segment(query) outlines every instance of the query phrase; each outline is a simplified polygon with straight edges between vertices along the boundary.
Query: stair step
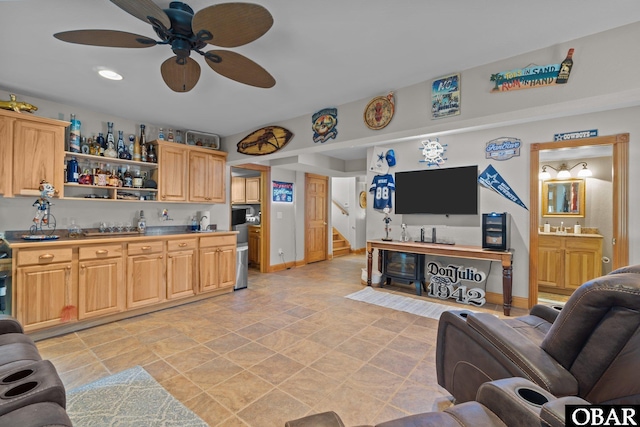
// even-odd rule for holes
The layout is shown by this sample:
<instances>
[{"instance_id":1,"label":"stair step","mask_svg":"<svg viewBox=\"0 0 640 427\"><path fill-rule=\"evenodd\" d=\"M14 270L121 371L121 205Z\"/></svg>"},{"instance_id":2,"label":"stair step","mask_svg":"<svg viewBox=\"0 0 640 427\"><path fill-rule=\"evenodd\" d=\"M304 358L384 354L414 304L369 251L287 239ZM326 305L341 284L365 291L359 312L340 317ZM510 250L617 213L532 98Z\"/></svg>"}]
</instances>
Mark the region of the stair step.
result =
<instances>
[{"instance_id":1,"label":"stair step","mask_svg":"<svg viewBox=\"0 0 640 427\"><path fill-rule=\"evenodd\" d=\"M348 247L348 245L346 241L342 239L338 240L333 240L333 247L336 248Z\"/></svg>"},{"instance_id":2,"label":"stair step","mask_svg":"<svg viewBox=\"0 0 640 427\"><path fill-rule=\"evenodd\" d=\"M334 247L333 254L334 257L343 256L350 254L350 249L349 247L345 247L337 248Z\"/></svg>"}]
</instances>

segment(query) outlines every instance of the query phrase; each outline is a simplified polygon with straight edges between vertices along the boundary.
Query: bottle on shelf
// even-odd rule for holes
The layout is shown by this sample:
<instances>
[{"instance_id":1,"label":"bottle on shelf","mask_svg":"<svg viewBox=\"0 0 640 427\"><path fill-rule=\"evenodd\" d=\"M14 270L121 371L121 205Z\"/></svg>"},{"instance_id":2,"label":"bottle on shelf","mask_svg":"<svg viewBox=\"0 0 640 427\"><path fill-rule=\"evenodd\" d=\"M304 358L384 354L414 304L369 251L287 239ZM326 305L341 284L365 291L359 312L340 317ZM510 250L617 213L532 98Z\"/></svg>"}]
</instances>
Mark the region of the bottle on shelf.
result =
<instances>
[{"instance_id":1,"label":"bottle on shelf","mask_svg":"<svg viewBox=\"0 0 640 427\"><path fill-rule=\"evenodd\" d=\"M137 169L134 171L133 180L133 187L136 188L142 188L143 183L143 179L140 173L140 171L141 170Z\"/></svg>"},{"instance_id":2,"label":"bottle on shelf","mask_svg":"<svg viewBox=\"0 0 640 427\"><path fill-rule=\"evenodd\" d=\"M113 133L113 122L107 122L108 128L106 140L107 140L107 148L106 148L103 156L113 158L117 158L118 154L115 148L115 139Z\"/></svg>"},{"instance_id":3,"label":"bottle on shelf","mask_svg":"<svg viewBox=\"0 0 640 427\"><path fill-rule=\"evenodd\" d=\"M176 130L175 133L175 142L178 143L183 143L183 139L182 132L181 130Z\"/></svg>"},{"instance_id":4,"label":"bottle on shelf","mask_svg":"<svg viewBox=\"0 0 640 427\"><path fill-rule=\"evenodd\" d=\"M573 65L573 61L572 56L574 52L574 48L570 48L568 52L567 56L560 65L560 69L558 75L556 79L556 84L562 84L567 83L570 75L571 69Z\"/></svg>"},{"instance_id":5,"label":"bottle on shelf","mask_svg":"<svg viewBox=\"0 0 640 427\"><path fill-rule=\"evenodd\" d=\"M77 160L76 157L72 157L67 163L67 182L73 183L77 183L80 175L79 165Z\"/></svg>"},{"instance_id":6,"label":"bottle on shelf","mask_svg":"<svg viewBox=\"0 0 640 427\"><path fill-rule=\"evenodd\" d=\"M80 149L81 153L86 154L90 154L90 145L91 139L89 138L88 140L87 138L83 136L81 139L81 144Z\"/></svg>"},{"instance_id":7,"label":"bottle on shelf","mask_svg":"<svg viewBox=\"0 0 640 427\"><path fill-rule=\"evenodd\" d=\"M90 138L89 147L89 154L97 156L101 155L100 154L100 145L96 137L92 138Z\"/></svg>"},{"instance_id":8,"label":"bottle on shelf","mask_svg":"<svg viewBox=\"0 0 640 427\"><path fill-rule=\"evenodd\" d=\"M129 188L133 187L133 177L130 171L130 167L128 164L127 167L123 175L123 186Z\"/></svg>"},{"instance_id":9,"label":"bottle on shelf","mask_svg":"<svg viewBox=\"0 0 640 427\"><path fill-rule=\"evenodd\" d=\"M168 131L167 140L170 142L174 142L174 136L173 129L169 128Z\"/></svg>"},{"instance_id":10,"label":"bottle on shelf","mask_svg":"<svg viewBox=\"0 0 640 427\"><path fill-rule=\"evenodd\" d=\"M164 135L163 128L159 128L158 137L159 140L164 140Z\"/></svg>"},{"instance_id":11,"label":"bottle on shelf","mask_svg":"<svg viewBox=\"0 0 640 427\"><path fill-rule=\"evenodd\" d=\"M119 129L118 134L117 146L116 150L117 152L117 157L121 159L126 159L125 153L125 149L126 147L124 141L123 135L123 131Z\"/></svg>"},{"instance_id":12,"label":"bottle on shelf","mask_svg":"<svg viewBox=\"0 0 640 427\"><path fill-rule=\"evenodd\" d=\"M77 120L75 114L71 114L70 124L69 143L69 151L75 153L80 153L80 148L81 138L80 131L81 121Z\"/></svg>"},{"instance_id":13,"label":"bottle on shelf","mask_svg":"<svg viewBox=\"0 0 640 427\"><path fill-rule=\"evenodd\" d=\"M136 137L134 137L133 159L135 161L141 161L141 149L139 139Z\"/></svg>"},{"instance_id":14,"label":"bottle on shelf","mask_svg":"<svg viewBox=\"0 0 640 427\"><path fill-rule=\"evenodd\" d=\"M96 140L99 147L99 154L100 156L104 156L104 152L107 148L105 139L102 132L99 132L97 137Z\"/></svg>"},{"instance_id":15,"label":"bottle on shelf","mask_svg":"<svg viewBox=\"0 0 640 427\"><path fill-rule=\"evenodd\" d=\"M157 158L155 150L154 144L150 143L148 144L147 161L151 163L155 163L157 162Z\"/></svg>"},{"instance_id":16,"label":"bottle on shelf","mask_svg":"<svg viewBox=\"0 0 640 427\"><path fill-rule=\"evenodd\" d=\"M140 136L139 140L140 148L140 161L145 162L147 161L147 148L145 132L145 125L141 123L140 128Z\"/></svg>"}]
</instances>

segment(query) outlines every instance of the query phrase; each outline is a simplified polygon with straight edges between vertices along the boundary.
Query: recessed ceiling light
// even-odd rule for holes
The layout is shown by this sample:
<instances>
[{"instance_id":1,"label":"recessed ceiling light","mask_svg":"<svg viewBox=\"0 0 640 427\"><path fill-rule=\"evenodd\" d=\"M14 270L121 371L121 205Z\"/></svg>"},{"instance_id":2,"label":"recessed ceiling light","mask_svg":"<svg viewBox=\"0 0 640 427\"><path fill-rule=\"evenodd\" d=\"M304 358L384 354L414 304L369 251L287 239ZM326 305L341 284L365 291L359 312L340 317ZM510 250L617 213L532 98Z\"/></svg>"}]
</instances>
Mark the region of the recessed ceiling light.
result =
<instances>
[{"instance_id":1,"label":"recessed ceiling light","mask_svg":"<svg viewBox=\"0 0 640 427\"><path fill-rule=\"evenodd\" d=\"M105 69L103 69L98 71L99 75L100 75L105 78L112 80L122 80L123 78L122 76L114 71Z\"/></svg>"}]
</instances>

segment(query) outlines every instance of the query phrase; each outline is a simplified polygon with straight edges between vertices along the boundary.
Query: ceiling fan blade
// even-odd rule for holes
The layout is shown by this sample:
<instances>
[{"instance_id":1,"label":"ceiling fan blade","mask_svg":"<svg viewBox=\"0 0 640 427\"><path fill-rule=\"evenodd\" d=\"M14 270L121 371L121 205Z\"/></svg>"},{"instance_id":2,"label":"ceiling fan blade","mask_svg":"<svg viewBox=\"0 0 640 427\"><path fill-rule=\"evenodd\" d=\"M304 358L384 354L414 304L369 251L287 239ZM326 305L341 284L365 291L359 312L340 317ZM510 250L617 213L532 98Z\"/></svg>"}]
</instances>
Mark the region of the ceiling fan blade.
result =
<instances>
[{"instance_id":1,"label":"ceiling fan blade","mask_svg":"<svg viewBox=\"0 0 640 427\"><path fill-rule=\"evenodd\" d=\"M62 41L78 44L109 47L136 48L144 48L156 45L156 41L148 37L126 32L110 30L95 30L78 30L62 32L54 34L54 37Z\"/></svg>"},{"instance_id":2,"label":"ceiling fan blade","mask_svg":"<svg viewBox=\"0 0 640 427\"><path fill-rule=\"evenodd\" d=\"M152 25L154 23L147 18L150 17L158 21L163 24L165 28L169 29L171 26L170 20L166 13L158 6L150 0L112 0L110 1L128 13L141 20Z\"/></svg>"},{"instance_id":3,"label":"ceiling fan blade","mask_svg":"<svg viewBox=\"0 0 640 427\"><path fill-rule=\"evenodd\" d=\"M273 23L273 18L269 11L260 5L247 3L224 3L207 7L197 12L194 16L192 22L193 33L197 35L201 31L211 32L212 38L207 43L223 47L237 47L253 41L265 34L271 27Z\"/></svg>"},{"instance_id":4,"label":"ceiling fan blade","mask_svg":"<svg viewBox=\"0 0 640 427\"><path fill-rule=\"evenodd\" d=\"M244 84L262 88L271 88L276 84L275 79L262 67L253 61L242 55L232 51L220 50L210 50L205 55L206 62L214 71L228 78ZM221 60L216 62L217 57Z\"/></svg>"},{"instance_id":5,"label":"ceiling fan blade","mask_svg":"<svg viewBox=\"0 0 640 427\"><path fill-rule=\"evenodd\" d=\"M178 57L175 56L165 60L161 66L161 72L163 79L169 88L176 92L188 92L196 85L200 77L201 71L201 67L196 61L189 57L185 58L185 63L182 65L178 63Z\"/></svg>"}]
</instances>

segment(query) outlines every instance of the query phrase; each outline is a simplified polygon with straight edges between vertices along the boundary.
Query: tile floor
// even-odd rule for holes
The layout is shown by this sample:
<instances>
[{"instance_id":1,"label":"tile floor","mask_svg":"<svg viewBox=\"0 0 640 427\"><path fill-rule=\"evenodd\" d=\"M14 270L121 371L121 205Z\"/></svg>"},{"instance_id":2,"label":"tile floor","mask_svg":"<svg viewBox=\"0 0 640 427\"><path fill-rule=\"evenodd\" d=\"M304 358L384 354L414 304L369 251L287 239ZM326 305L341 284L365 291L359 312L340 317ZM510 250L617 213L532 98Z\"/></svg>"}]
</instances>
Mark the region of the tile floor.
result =
<instances>
[{"instance_id":1,"label":"tile floor","mask_svg":"<svg viewBox=\"0 0 640 427\"><path fill-rule=\"evenodd\" d=\"M449 394L437 385L435 369L435 341L437 324L435 320L348 299L344 296L361 289L361 268L366 265L365 255L352 255L271 274L249 273L249 288L221 296L37 342L43 358L52 360L68 390L140 364L173 395L212 426L238 426L267 427L284 426L285 421L312 413L335 410L348 425L375 423L415 413L444 409L451 404ZM415 297L413 287L394 287L389 290ZM501 307L487 304L483 309L501 315ZM512 309L512 315L525 314L524 310Z\"/></svg>"}]
</instances>

